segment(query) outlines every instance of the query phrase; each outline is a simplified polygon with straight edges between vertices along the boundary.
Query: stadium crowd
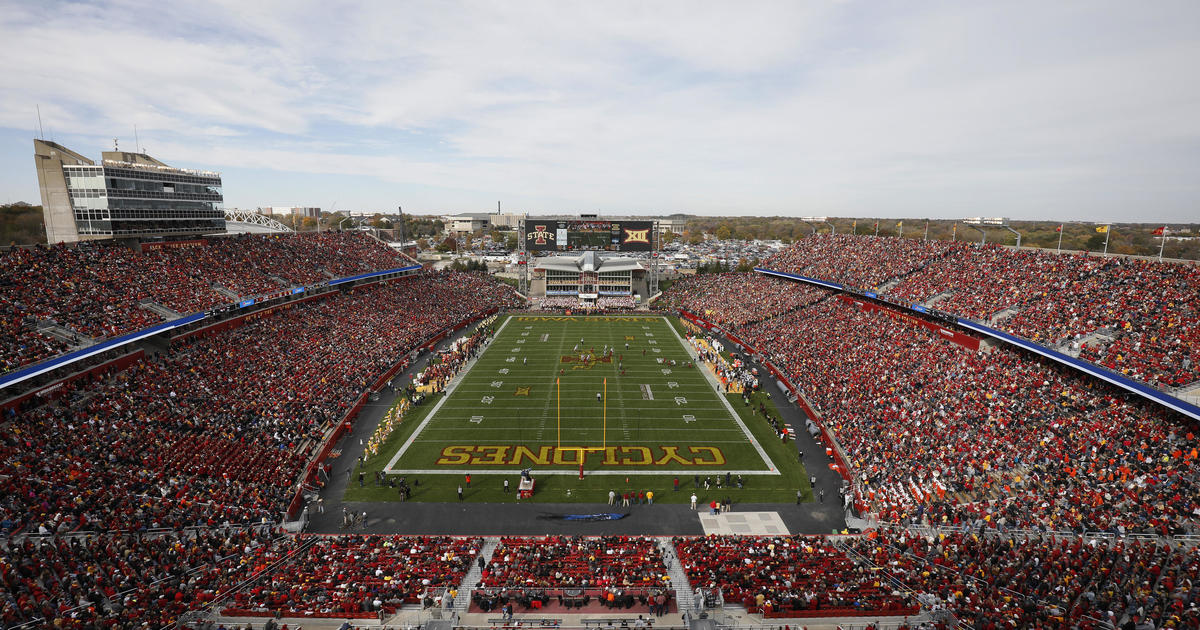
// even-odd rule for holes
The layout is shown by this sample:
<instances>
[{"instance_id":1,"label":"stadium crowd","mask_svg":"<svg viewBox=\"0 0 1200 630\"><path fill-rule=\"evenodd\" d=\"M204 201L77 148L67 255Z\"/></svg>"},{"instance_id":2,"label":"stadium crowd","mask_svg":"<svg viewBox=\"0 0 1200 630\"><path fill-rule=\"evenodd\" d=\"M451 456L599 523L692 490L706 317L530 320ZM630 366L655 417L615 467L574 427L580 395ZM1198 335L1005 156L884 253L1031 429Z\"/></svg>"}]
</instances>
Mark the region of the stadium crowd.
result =
<instances>
[{"instance_id":1,"label":"stadium crowd","mask_svg":"<svg viewBox=\"0 0 1200 630\"><path fill-rule=\"evenodd\" d=\"M291 544L288 538L279 539L265 529L238 528L190 532L171 532L159 535L108 534L0 541L0 620L6 628L170 628L186 611L211 605L218 593L252 575L256 567L254 559L273 546Z\"/></svg>"},{"instance_id":2,"label":"stadium crowd","mask_svg":"<svg viewBox=\"0 0 1200 630\"><path fill-rule=\"evenodd\" d=\"M169 353L146 359L90 388L88 397L64 396L36 408L10 411L0 449L8 473L0 482L0 515L12 531L134 530L254 522L278 517L303 466L324 433L386 369L434 333L497 306L511 304L511 291L478 274L432 273L359 288L322 299L296 303L265 317L255 317L240 327L176 342Z\"/></svg>"},{"instance_id":3,"label":"stadium crowd","mask_svg":"<svg viewBox=\"0 0 1200 630\"><path fill-rule=\"evenodd\" d=\"M805 284L753 273L730 273L726 274L705 274L685 277L675 282L660 300L659 308L687 311L708 318L710 322L725 326L742 326L767 319L802 307L827 297L829 292Z\"/></svg>"},{"instance_id":4,"label":"stadium crowd","mask_svg":"<svg viewBox=\"0 0 1200 630\"><path fill-rule=\"evenodd\" d=\"M1065 346L1075 351L1096 331L1116 336L1115 343L1092 342L1083 357L1133 377L1165 388L1200 382L1200 292L1195 289L1200 280L1200 269L1197 265L1028 249L1016 250L996 245L849 235L819 235L806 238L762 263L764 267L841 283L854 288L881 291L887 298L904 303L927 303L941 311L993 324L1003 330L1049 346Z\"/></svg>"},{"instance_id":5,"label":"stadium crowd","mask_svg":"<svg viewBox=\"0 0 1200 630\"><path fill-rule=\"evenodd\" d=\"M887 531L843 539L726 537L676 538L675 547L693 586L721 589L729 599L773 616L814 612L908 614L918 605L943 607L977 627L1200 628L1200 552L1152 541L1009 533L1012 528L1162 534L1196 533L1200 518L1197 425L1062 368L1003 348L976 353L888 312L866 312L823 291L732 273L675 285L665 302L722 323L767 354L809 398L845 448L861 480L856 500L889 523L947 526L958 531L929 537ZM386 368L438 331L497 307L515 306L512 291L478 273L425 273L292 304L251 318L238 327L195 334L117 374L64 388L55 396L4 414L0 450L6 470L0 478L0 616L6 627L27 623L46 628L163 628L258 573L263 578L233 595L225 610L231 614L370 617L460 583L481 548L478 538L370 536L278 537L265 528L229 527L277 520L322 435ZM182 306L207 277L172 271L157 277L131 255L174 261L183 267L226 263L205 258L223 246L210 244L142 254L110 247L8 251L26 275L62 289L63 274L52 272L61 255L88 270L64 300L51 289L0 284L6 335L25 335L30 317L83 322L105 335L149 312L124 312L124 297L140 292ZM479 587L668 586L667 568L653 538L551 538L505 538L484 569ZM1107 347L1084 346L1085 356L1154 379L1183 364L1166 382L1184 382L1195 371L1192 297L1180 285L1157 304L1115 325L1121 334ZM863 253L838 253L860 239L806 244L781 257L813 274L835 274L870 287L902 275L913 293L958 294L920 276L962 245L870 244ZM322 234L306 263L287 262L269 272L287 280L351 273L391 261L373 245ZM1123 303L1102 303L1103 283L1077 289L1098 301L1066 310L1073 322L1055 321L1052 310L1018 309L1012 324L1058 340L1114 327L1108 312ZM1164 268L1104 260L1090 274L1115 273L1135 284ZM260 276L222 275L238 291L267 287ZM296 246L297 242L248 239L247 249ZM5 337L0 347L27 357L23 338ZM1066 284L1022 305L1050 304L1052 292L1077 290ZM1123 285L1115 294L1132 304L1138 291ZM228 253L232 268L248 264L241 250ZM985 315L995 301L971 304ZM1083 256L1060 264L1098 264Z\"/></svg>"},{"instance_id":6,"label":"stadium crowd","mask_svg":"<svg viewBox=\"0 0 1200 630\"><path fill-rule=\"evenodd\" d=\"M857 562L832 541L818 537L757 537L714 535L701 538L674 538L676 550L692 586L707 589L720 589L726 602L741 604L750 612L793 614L808 616L849 616L864 612L874 615L910 615L918 612L919 605L911 593L896 593L888 584L881 584L880 575L873 567Z\"/></svg>"},{"instance_id":7,"label":"stadium crowd","mask_svg":"<svg viewBox=\"0 0 1200 630\"><path fill-rule=\"evenodd\" d=\"M52 322L71 332L76 342L118 336L162 322L162 316L140 305L149 301L185 315L232 303L236 298L278 293L294 285L311 285L335 278L410 265L412 260L362 233L329 232L320 234L257 235L199 240L171 246L143 245L141 252L119 244L83 244L71 247L64 245L12 248L0 253L0 267L6 271L0 279L0 370L9 371L65 351L70 344L38 334L35 327L41 322Z\"/></svg>"},{"instance_id":8,"label":"stadium crowd","mask_svg":"<svg viewBox=\"0 0 1200 630\"><path fill-rule=\"evenodd\" d=\"M864 483L862 501L888 521L985 522L994 527L1034 527L1063 530L1138 531L1166 534L1194 531L1200 515L1196 427L1185 418L1150 405L1066 369L999 347L988 353L971 351L887 311L867 312L837 298L787 315L741 329L742 338L766 352L825 417Z\"/></svg>"},{"instance_id":9,"label":"stadium crowd","mask_svg":"<svg viewBox=\"0 0 1200 630\"><path fill-rule=\"evenodd\" d=\"M1075 628L1098 629L1125 628L1200 628L1200 548L1176 548L1150 541L1086 539L1075 537L1014 537L957 533L926 537L902 533L885 533L842 540L841 546L888 576L897 589L919 592L929 608L947 608L962 622L976 628Z\"/></svg>"},{"instance_id":10,"label":"stadium crowd","mask_svg":"<svg viewBox=\"0 0 1200 630\"><path fill-rule=\"evenodd\" d=\"M652 537L549 538L504 538L489 563L480 560L481 538L389 535L280 536L265 528L217 528L151 535L117 534L32 538L0 543L5 562L0 563L0 618L8 627L28 623L47 628L159 628L168 626L185 612L220 605L223 614L241 616L364 619L393 614L403 604L432 604L454 594L472 564L479 560L497 587L480 586L475 601L490 592L524 593L529 601L557 586L537 563L549 562L566 577L592 569L611 578L629 573L628 587L613 580L604 591L620 598L629 593L669 588L669 583L633 566L640 555L657 547ZM915 615L919 610L946 610L974 628L1111 628L1123 627L1200 629L1200 549L1171 546L1158 541L962 532L927 535L885 530L852 537L736 536L677 537L672 540L682 567L693 587L722 593L724 600L770 618ZM505 579L514 570L541 575L546 579ZM665 572L660 556L649 554L652 572Z\"/></svg>"},{"instance_id":11,"label":"stadium crowd","mask_svg":"<svg viewBox=\"0 0 1200 630\"><path fill-rule=\"evenodd\" d=\"M636 587L649 588L670 585L660 550L652 538L621 536L590 538L551 536L543 538L503 538L485 568L478 588L493 587Z\"/></svg>"},{"instance_id":12,"label":"stadium crowd","mask_svg":"<svg viewBox=\"0 0 1200 630\"><path fill-rule=\"evenodd\" d=\"M357 536L321 536L307 546L305 537L292 538L255 559L261 565L286 556L287 562L276 565L255 585L233 596L223 612L232 616L266 616L280 614L291 617L378 618L379 613L392 614L403 605L419 603L448 588L457 588L479 552L480 538L453 538L445 536Z\"/></svg>"}]
</instances>

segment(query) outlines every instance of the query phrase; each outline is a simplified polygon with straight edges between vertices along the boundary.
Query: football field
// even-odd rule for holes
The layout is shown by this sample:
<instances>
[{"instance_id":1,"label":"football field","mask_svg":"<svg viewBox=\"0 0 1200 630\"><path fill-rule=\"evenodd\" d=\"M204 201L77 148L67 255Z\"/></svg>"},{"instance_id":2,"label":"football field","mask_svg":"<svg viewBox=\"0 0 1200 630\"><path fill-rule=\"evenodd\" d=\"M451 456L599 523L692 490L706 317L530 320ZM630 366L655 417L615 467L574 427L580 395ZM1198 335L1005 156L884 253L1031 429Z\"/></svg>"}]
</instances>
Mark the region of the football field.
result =
<instances>
[{"instance_id":1,"label":"football field","mask_svg":"<svg viewBox=\"0 0 1200 630\"><path fill-rule=\"evenodd\" d=\"M665 486L679 476L683 489L694 489L696 476L702 480L740 476L758 499L766 489L777 500L794 500L796 489L808 490L792 444L782 444L758 414L739 395L719 393L720 385L708 367L696 364L677 326L657 315L577 316L514 314L499 318L495 337L447 389L403 422L404 430L388 441L369 467L390 475L455 486L469 474L495 491L506 477L514 488L521 470L529 468L538 483L537 499L587 500L615 485ZM354 487L346 498L378 499L387 493ZM481 500L495 499L491 491L476 497ZM423 496L420 500L449 500L445 497ZM587 483L578 480L581 467ZM563 489L576 489L569 497Z\"/></svg>"}]
</instances>

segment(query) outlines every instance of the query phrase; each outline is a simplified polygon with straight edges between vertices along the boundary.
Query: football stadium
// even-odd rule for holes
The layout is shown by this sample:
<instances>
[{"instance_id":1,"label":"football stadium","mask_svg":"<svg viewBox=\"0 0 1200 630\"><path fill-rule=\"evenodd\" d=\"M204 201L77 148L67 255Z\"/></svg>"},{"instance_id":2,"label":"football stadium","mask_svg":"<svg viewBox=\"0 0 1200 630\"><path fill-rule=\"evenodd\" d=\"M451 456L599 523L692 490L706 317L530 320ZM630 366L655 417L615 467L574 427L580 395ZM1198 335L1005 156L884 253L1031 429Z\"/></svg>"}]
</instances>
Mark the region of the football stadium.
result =
<instances>
[{"instance_id":1,"label":"football stadium","mask_svg":"<svg viewBox=\"0 0 1200 630\"><path fill-rule=\"evenodd\" d=\"M5 203L0 220L0 630L642 630L1200 630L1200 250L1194 81L1196 5L959 5L819 3L593 5L148 3L141 1L6 5L0 155L27 172L0 176ZM80 151L127 127L134 133L94 158ZM30 123L36 181L28 168Z\"/></svg>"}]
</instances>

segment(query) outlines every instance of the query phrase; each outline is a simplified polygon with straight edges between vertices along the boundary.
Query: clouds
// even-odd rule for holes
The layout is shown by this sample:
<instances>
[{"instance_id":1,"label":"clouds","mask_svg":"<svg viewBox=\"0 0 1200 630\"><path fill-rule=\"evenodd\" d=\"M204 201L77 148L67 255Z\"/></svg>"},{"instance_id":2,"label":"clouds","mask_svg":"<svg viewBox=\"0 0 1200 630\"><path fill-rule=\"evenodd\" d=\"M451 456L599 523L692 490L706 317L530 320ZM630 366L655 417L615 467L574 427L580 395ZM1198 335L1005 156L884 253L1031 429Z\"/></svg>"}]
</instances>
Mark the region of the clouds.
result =
<instances>
[{"instance_id":1,"label":"clouds","mask_svg":"<svg viewBox=\"0 0 1200 630\"><path fill-rule=\"evenodd\" d=\"M1008 3L998 4L762 3L303 3L245 2L153 4L126 0L99 4L13 5L0 12L0 51L11 69L0 80L0 127L30 129L32 103L40 103L62 139L91 155L136 123L152 153L169 162L224 170L228 205L272 205L284 173L307 173L314 182L342 183L338 175L366 174L376 180L354 201L368 207L391 207L398 198L423 198L435 209L489 208L496 198L517 199L530 211L602 210L782 214L1000 215L1125 218L1132 212L1164 218L1195 214L1199 86L1187 79L1200 50L1192 28L1200 11L1194 3L1155 3L1152 11L1126 4ZM28 144L5 150L28 155Z\"/></svg>"}]
</instances>

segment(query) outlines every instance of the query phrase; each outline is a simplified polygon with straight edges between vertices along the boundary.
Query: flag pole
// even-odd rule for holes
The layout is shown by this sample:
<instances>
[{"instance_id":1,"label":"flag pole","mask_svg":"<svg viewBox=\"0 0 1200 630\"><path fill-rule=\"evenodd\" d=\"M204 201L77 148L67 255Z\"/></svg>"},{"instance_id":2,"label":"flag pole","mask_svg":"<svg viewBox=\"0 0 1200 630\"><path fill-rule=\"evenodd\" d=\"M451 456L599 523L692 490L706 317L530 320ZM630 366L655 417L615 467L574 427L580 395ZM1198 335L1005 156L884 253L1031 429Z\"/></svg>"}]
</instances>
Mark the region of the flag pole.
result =
<instances>
[{"instance_id":1,"label":"flag pole","mask_svg":"<svg viewBox=\"0 0 1200 630\"><path fill-rule=\"evenodd\" d=\"M1062 239L1064 228L1064 224L1060 224L1058 231L1059 233L1057 253L1061 253L1061 247Z\"/></svg>"},{"instance_id":2,"label":"flag pole","mask_svg":"<svg viewBox=\"0 0 1200 630\"><path fill-rule=\"evenodd\" d=\"M606 449L606 414L607 392L607 379L603 378L603 392L604 390L602 409L602 447Z\"/></svg>"},{"instance_id":3,"label":"flag pole","mask_svg":"<svg viewBox=\"0 0 1200 630\"><path fill-rule=\"evenodd\" d=\"M1106 236L1104 247L1104 255L1106 256L1112 229L1112 225L1107 223L1105 232Z\"/></svg>"},{"instance_id":4,"label":"flag pole","mask_svg":"<svg viewBox=\"0 0 1200 630\"><path fill-rule=\"evenodd\" d=\"M1164 225L1162 229L1162 233L1160 236L1160 251L1158 257L1159 262L1162 262L1165 243L1166 238L1167 234L1167 227Z\"/></svg>"},{"instance_id":5,"label":"flag pole","mask_svg":"<svg viewBox=\"0 0 1200 630\"><path fill-rule=\"evenodd\" d=\"M557 401L556 405L557 409L557 435L558 449L561 450L561 388L560 379L556 378Z\"/></svg>"}]
</instances>

